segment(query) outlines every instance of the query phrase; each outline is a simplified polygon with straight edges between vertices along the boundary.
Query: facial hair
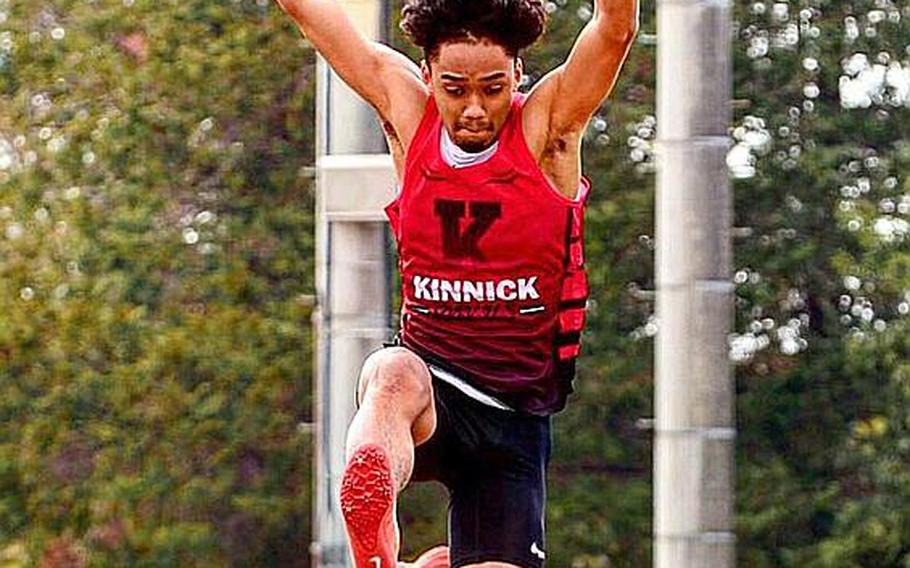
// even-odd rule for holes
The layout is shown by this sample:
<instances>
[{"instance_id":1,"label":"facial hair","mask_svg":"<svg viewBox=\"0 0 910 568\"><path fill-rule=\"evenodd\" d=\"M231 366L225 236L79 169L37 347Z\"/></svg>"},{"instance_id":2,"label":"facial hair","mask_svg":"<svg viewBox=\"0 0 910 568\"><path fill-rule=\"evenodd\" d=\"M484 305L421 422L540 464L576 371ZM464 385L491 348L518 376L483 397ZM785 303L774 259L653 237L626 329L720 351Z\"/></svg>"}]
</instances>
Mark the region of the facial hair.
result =
<instances>
[{"instance_id":1,"label":"facial hair","mask_svg":"<svg viewBox=\"0 0 910 568\"><path fill-rule=\"evenodd\" d=\"M492 138L486 141L473 139L469 140L455 140L453 141L462 151L473 153L478 153L490 147L495 142L495 138Z\"/></svg>"}]
</instances>

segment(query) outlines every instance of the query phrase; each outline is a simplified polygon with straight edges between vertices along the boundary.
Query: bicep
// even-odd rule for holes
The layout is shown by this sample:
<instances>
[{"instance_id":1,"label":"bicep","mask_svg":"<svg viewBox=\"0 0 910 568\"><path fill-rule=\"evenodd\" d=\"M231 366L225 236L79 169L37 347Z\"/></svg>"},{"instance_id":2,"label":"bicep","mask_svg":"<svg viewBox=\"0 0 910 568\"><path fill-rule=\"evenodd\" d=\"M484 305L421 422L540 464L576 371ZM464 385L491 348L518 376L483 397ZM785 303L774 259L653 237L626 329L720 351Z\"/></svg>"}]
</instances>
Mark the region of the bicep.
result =
<instances>
[{"instance_id":1,"label":"bicep","mask_svg":"<svg viewBox=\"0 0 910 568\"><path fill-rule=\"evenodd\" d=\"M416 64L405 55L385 45L377 44L380 58L379 73L382 78L384 95L381 104L373 104L383 121L391 127L403 150L406 151L421 119L429 95L429 89L420 76L420 71Z\"/></svg>"},{"instance_id":2,"label":"bicep","mask_svg":"<svg viewBox=\"0 0 910 568\"><path fill-rule=\"evenodd\" d=\"M551 130L567 131L583 129L591 117L611 92L631 46L635 31L631 30L610 30L607 25L593 22L584 28L566 61L544 78L551 83L541 88L552 97L549 112Z\"/></svg>"},{"instance_id":3,"label":"bicep","mask_svg":"<svg viewBox=\"0 0 910 568\"><path fill-rule=\"evenodd\" d=\"M281 3L299 29L342 81L373 107L381 111L388 109L394 96L402 90L420 83L419 69L407 56L370 39L360 31L341 5L333 0L311 0L306 2L299 0L295 2L287 1Z\"/></svg>"},{"instance_id":4,"label":"bicep","mask_svg":"<svg viewBox=\"0 0 910 568\"><path fill-rule=\"evenodd\" d=\"M383 97L379 104L372 105L387 119L386 114L395 114L396 107L402 105L412 105L417 101L421 110L430 90L422 80L419 66L404 54L384 44L374 43L373 47L377 58L376 71L378 75L375 79L380 82L383 93Z\"/></svg>"},{"instance_id":5,"label":"bicep","mask_svg":"<svg viewBox=\"0 0 910 568\"><path fill-rule=\"evenodd\" d=\"M408 147L409 142L418 124L429 93L428 89L421 79L419 67L405 55L384 44L370 41L364 44L356 62L348 66L343 65L337 66L327 59L333 69L343 81L371 106L375 109L383 123L389 126L404 148Z\"/></svg>"}]
</instances>

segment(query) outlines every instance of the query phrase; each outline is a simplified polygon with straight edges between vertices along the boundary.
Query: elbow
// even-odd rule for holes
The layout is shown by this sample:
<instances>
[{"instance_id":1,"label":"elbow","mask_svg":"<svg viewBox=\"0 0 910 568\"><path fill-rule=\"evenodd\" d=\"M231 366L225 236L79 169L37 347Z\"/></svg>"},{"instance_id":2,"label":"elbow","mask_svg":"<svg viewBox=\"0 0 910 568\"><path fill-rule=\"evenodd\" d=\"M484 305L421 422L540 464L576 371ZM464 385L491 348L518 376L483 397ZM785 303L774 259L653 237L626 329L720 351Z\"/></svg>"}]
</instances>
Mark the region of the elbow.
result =
<instances>
[{"instance_id":1,"label":"elbow","mask_svg":"<svg viewBox=\"0 0 910 568\"><path fill-rule=\"evenodd\" d=\"M637 10L634 15L626 19L619 34L625 42L630 43L634 41L639 31L640 25Z\"/></svg>"},{"instance_id":2,"label":"elbow","mask_svg":"<svg viewBox=\"0 0 910 568\"><path fill-rule=\"evenodd\" d=\"M634 40L638 33L640 29L640 20L637 13L631 22L630 35L630 39Z\"/></svg>"},{"instance_id":3,"label":"elbow","mask_svg":"<svg viewBox=\"0 0 910 568\"><path fill-rule=\"evenodd\" d=\"M611 45L619 45L628 46L634 43L634 41L638 33L638 25L634 26L624 27L619 29L613 28L607 37Z\"/></svg>"},{"instance_id":4,"label":"elbow","mask_svg":"<svg viewBox=\"0 0 910 568\"><path fill-rule=\"evenodd\" d=\"M615 44L631 44L635 39L639 31L639 20L636 13L634 17L624 18L606 17L597 23L597 27L600 31L602 37L609 42Z\"/></svg>"},{"instance_id":5,"label":"elbow","mask_svg":"<svg viewBox=\"0 0 910 568\"><path fill-rule=\"evenodd\" d=\"M629 44L633 43L638 34L639 30L639 24L637 18L627 29L623 37L624 43Z\"/></svg>"},{"instance_id":6,"label":"elbow","mask_svg":"<svg viewBox=\"0 0 910 568\"><path fill-rule=\"evenodd\" d=\"M300 19L300 14L299 7L294 0L276 0L277 3L282 10L289 16L295 19Z\"/></svg>"}]
</instances>

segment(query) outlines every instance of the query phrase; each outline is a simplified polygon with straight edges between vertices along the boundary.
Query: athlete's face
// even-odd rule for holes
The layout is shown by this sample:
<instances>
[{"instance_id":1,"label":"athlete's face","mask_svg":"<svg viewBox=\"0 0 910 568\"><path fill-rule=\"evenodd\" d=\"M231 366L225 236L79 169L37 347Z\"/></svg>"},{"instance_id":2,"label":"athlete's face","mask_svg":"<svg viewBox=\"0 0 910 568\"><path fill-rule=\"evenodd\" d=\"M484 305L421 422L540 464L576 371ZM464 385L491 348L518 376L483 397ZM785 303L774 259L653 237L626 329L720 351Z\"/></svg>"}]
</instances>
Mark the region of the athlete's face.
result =
<instances>
[{"instance_id":1,"label":"athlete's face","mask_svg":"<svg viewBox=\"0 0 910 568\"><path fill-rule=\"evenodd\" d=\"M440 44L437 56L422 64L424 81L429 85L444 125L452 141L465 151L475 152L482 150L494 143L509 113L512 94L517 88L522 75L522 61L509 56L502 47L486 40L474 42L462 41Z\"/></svg>"}]
</instances>

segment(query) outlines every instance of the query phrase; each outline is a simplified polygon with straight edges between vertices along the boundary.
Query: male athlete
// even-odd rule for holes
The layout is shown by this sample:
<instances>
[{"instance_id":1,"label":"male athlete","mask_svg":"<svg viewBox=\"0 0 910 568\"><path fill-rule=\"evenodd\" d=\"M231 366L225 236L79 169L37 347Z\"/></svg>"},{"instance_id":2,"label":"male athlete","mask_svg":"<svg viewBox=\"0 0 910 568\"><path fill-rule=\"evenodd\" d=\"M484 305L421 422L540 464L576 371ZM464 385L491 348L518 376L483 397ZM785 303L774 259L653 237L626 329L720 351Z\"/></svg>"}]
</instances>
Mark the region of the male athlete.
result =
<instances>
[{"instance_id":1,"label":"male athlete","mask_svg":"<svg viewBox=\"0 0 910 568\"><path fill-rule=\"evenodd\" d=\"M346 447L347 463L340 496L355 565L359 568L398 567L399 535L396 520L396 497L410 478L439 480L450 490L449 549L436 548L423 555L414 566L540 568L545 560L544 524L545 474L550 454L550 415L562 409L571 388L588 290L582 248L582 215L590 185L580 172L581 141L590 118L612 89L638 28L638 0L596 0L593 14L564 63L544 76L525 96L516 91L523 75L519 51L533 44L544 30L547 11L543 0L406 0L400 25L425 55L419 67L401 53L363 37L333 0L277 0L341 78L378 111L396 167L400 193L385 209L398 242L403 301L400 331L394 342L371 354L363 364L359 387L359 409L349 429Z\"/></svg>"}]
</instances>

